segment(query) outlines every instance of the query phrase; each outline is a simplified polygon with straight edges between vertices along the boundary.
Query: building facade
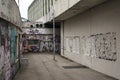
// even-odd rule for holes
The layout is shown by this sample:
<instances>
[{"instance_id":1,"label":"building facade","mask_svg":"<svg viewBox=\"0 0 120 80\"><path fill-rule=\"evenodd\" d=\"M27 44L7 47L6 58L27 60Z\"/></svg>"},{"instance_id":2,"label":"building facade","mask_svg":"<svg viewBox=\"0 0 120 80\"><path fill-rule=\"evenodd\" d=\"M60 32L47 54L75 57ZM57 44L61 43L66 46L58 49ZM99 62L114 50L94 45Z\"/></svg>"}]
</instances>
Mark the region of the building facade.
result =
<instances>
[{"instance_id":1,"label":"building facade","mask_svg":"<svg viewBox=\"0 0 120 80\"><path fill-rule=\"evenodd\" d=\"M28 13L28 19L32 21L39 19L38 18L43 16L43 0L34 0L33 2L29 7L28 11L29 15Z\"/></svg>"},{"instance_id":2,"label":"building facade","mask_svg":"<svg viewBox=\"0 0 120 80\"><path fill-rule=\"evenodd\" d=\"M50 11L50 9L55 1L56 0L34 0L30 6L29 5L28 12L28 19L32 21L36 21L40 19L44 16L48 14Z\"/></svg>"},{"instance_id":3,"label":"building facade","mask_svg":"<svg viewBox=\"0 0 120 80\"><path fill-rule=\"evenodd\" d=\"M32 21L35 21L39 19L48 13L50 10L51 5L53 5L53 0L34 0L32 4L29 6L28 11L28 19Z\"/></svg>"},{"instance_id":4,"label":"building facade","mask_svg":"<svg viewBox=\"0 0 120 80\"><path fill-rule=\"evenodd\" d=\"M47 52L52 53L53 51L53 31L52 27L50 27L52 28L48 27L42 23L34 22L35 23L31 22L24 22L23 28L22 28L24 33L23 36L23 47L24 53L32 52L43 53ZM56 48L55 51L56 53L60 53L60 32L59 34L60 30L58 27L56 30L56 37L55 42L56 40L56 46L55 44Z\"/></svg>"},{"instance_id":5,"label":"building facade","mask_svg":"<svg viewBox=\"0 0 120 80\"><path fill-rule=\"evenodd\" d=\"M0 0L0 80L12 80L14 77L20 66L20 46L18 45L21 45L20 38L21 26L20 28L21 24L21 19L19 9L15 1L16 0Z\"/></svg>"},{"instance_id":6,"label":"building facade","mask_svg":"<svg viewBox=\"0 0 120 80\"><path fill-rule=\"evenodd\" d=\"M119 38L120 33L119 28L120 30L120 22L119 24L120 18L120 1L118 0L65 0L57 0L53 1L53 6L44 10L45 11L48 13L36 21L42 21L45 23L50 22L54 17L56 21L60 21L61 23L61 55L88 67L97 71L105 74L109 76L113 77L117 79L120 79L120 68L119 70L120 64L120 49L119 51L120 45L120 36ZM48 6L50 5L45 5L45 7Z\"/></svg>"}]
</instances>

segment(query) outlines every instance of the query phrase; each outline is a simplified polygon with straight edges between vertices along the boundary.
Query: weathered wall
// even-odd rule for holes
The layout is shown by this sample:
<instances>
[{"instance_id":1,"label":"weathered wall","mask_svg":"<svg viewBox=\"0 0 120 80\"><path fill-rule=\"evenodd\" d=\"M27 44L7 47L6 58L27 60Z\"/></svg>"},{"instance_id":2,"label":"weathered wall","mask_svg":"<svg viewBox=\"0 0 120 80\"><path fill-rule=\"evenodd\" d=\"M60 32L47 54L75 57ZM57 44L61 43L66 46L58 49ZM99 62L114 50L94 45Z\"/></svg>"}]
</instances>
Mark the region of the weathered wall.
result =
<instances>
[{"instance_id":1,"label":"weathered wall","mask_svg":"<svg viewBox=\"0 0 120 80\"><path fill-rule=\"evenodd\" d=\"M0 80L12 80L14 77L19 67L19 58L18 53L19 55L19 48L18 50L19 45L18 42L19 44L18 40L19 36L18 35L19 33L17 32L21 32L19 30L21 26L21 18L20 14L19 9L15 1L16 0L0 0Z\"/></svg>"},{"instance_id":2,"label":"weathered wall","mask_svg":"<svg viewBox=\"0 0 120 80\"><path fill-rule=\"evenodd\" d=\"M16 27L14 25L10 24L9 23L5 21L0 19L0 80L10 80L14 77L16 72L17 72L19 63L19 58L18 53L19 55L19 49L16 48L19 46L19 45L17 41L17 38L19 38Z\"/></svg>"},{"instance_id":3,"label":"weathered wall","mask_svg":"<svg viewBox=\"0 0 120 80\"><path fill-rule=\"evenodd\" d=\"M87 66L93 69L111 76L116 78L120 79L120 68L119 70L120 64L120 24L120 4L119 6L120 2L119 0L111 0L107 2L91 9L83 13L69 19L64 22L64 39L61 40L64 40L64 55L62 52L62 55L71 59L77 62Z\"/></svg>"},{"instance_id":4,"label":"weathered wall","mask_svg":"<svg viewBox=\"0 0 120 80\"><path fill-rule=\"evenodd\" d=\"M55 6L55 15L56 17L60 15L61 14L66 11L74 5L80 1L81 0L65 0L67 1L61 0L57 0L55 3L54 8Z\"/></svg>"},{"instance_id":5,"label":"weathered wall","mask_svg":"<svg viewBox=\"0 0 120 80\"><path fill-rule=\"evenodd\" d=\"M45 23L51 21L53 19L53 17L57 17L69 9L68 9L75 5L75 4L78 3L80 0L66 0L65 2L64 0L53 0L53 3L54 5L51 5L51 1L50 1L50 4L48 4L49 3L49 0L44 1L44 14L43 14L43 17L40 17L37 21L41 21L42 19L43 23ZM47 5L45 5L46 3ZM31 15L30 17L32 17ZM39 8L42 9L42 8ZM50 7L50 10L49 10ZM48 5L49 5L49 6ZM54 7L54 8L53 8ZM54 10L53 9L54 9ZM30 14L30 13L29 14Z\"/></svg>"},{"instance_id":6,"label":"weathered wall","mask_svg":"<svg viewBox=\"0 0 120 80\"><path fill-rule=\"evenodd\" d=\"M16 25L16 26L20 26L21 24L21 18L19 10L19 8L16 3L15 0L0 0L0 17Z\"/></svg>"}]
</instances>

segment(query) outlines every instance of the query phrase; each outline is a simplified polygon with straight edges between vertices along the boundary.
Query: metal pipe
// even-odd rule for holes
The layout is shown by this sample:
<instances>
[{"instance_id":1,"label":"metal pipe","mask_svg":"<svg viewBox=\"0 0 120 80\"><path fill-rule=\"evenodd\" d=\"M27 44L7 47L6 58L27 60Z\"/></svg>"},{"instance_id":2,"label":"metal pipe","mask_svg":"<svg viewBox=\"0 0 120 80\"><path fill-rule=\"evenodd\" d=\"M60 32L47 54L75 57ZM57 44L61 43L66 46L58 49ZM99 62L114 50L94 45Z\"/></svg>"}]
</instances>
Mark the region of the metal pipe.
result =
<instances>
[{"instance_id":1,"label":"metal pipe","mask_svg":"<svg viewBox=\"0 0 120 80\"><path fill-rule=\"evenodd\" d=\"M53 43L54 47L53 52L54 55L53 56L54 61L55 59L55 20L53 18Z\"/></svg>"},{"instance_id":2,"label":"metal pipe","mask_svg":"<svg viewBox=\"0 0 120 80\"><path fill-rule=\"evenodd\" d=\"M54 4L53 5L53 60L56 60L55 55L55 15Z\"/></svg>"}]
</instances>

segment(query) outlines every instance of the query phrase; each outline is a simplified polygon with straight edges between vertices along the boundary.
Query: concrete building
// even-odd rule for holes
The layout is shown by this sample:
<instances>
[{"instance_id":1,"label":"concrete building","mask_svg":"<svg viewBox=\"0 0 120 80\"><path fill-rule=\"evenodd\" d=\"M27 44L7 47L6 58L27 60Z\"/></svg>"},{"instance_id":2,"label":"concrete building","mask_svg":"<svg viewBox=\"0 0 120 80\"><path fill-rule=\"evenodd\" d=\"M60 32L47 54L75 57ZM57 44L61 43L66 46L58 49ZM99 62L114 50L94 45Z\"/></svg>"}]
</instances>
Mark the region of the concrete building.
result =
<instances>
[{"instance_id":1,"label":"concrete building","mask_svg":"<svg viewBox=\"0 0 120 80\"><path fill-rule=\"evenodd\" d=\"M21 43L20 41L21 25L21 18L20 14L19 9L15 1L16 0L0 0L0 80L12 80L14 77L20 66L20 55L21 45L20 47Z\"/></svg>"},{"instance_id":2,"label":"concrete building","mask_svg":"<svg viewBox=\"0 0 120 80\"><path fill-rule=\"evenodd\" d=\"M52 26L48 25L50 26L45 25L41 22L35 22L25 21L24 23L23 21L23 25L22 29L24 34L23 35L23 41L24 39L23 44L23 51L24 53L33 52L41 53L50 52L48 53L53 52L53 30ZM56 53L60 54L60 28L57 28L56 31ZM34 50L33 48L34 46Z\"/></svg>"},{"instance_id":3,"label":"concrete building","mask_svg":"<svg viewBox=\"0 0 120 80\"><path fill-rule=\"evenodd\" d=\"M43 0L34 0L32 4L29 6L28 11L29 15L28 13L28 19L33 21L38 19L40 19L38 18L43 16Z\"/></svg>"},{"instance_id":4,"label":"concrete building","mask_svg":"<svg viewBox=\"0 0 120 80\"><path fill-rule=\"evenodd\" d=\"M36 20L40 19L42 17L47 14L50 10L51 5L53 5L53 0L34 0L32 4L29 6L28 11L28 19L33 21Z\"/></svg>"},{"instance_id":5,"label":"concrete building","mask_svg":"<svg viewBox=\"0 0 120 80\"><path fill-rule=\"evenodd\" d=\"M55 20L61 22L61 55L79 63L89 67L90 68L107 75L113 77L117 79L120 79L120 68L119 70L120 64L120 36L119 38L120 33L119 28L120 30L120 8L120 0L65 0L57 0L53 1L53 6L43 11L49 11L44 16L39 18L37 21L43 21L44 23L51 22L51 21L55 16Z\"/></svg>"},{"instance_id":6,"label":"concrete building","mask_svg":"<svg viewBox=\"0 0 120 80\"><path fill-rule=\"evenodd\" d=\"M51 7L52 7L54 0L34 0L30 6L29 5L28 12L28 19L32 21L35 21L41 18L46 15L48 14L46 13L49 13Z\"/></svg>"}]
</instances>

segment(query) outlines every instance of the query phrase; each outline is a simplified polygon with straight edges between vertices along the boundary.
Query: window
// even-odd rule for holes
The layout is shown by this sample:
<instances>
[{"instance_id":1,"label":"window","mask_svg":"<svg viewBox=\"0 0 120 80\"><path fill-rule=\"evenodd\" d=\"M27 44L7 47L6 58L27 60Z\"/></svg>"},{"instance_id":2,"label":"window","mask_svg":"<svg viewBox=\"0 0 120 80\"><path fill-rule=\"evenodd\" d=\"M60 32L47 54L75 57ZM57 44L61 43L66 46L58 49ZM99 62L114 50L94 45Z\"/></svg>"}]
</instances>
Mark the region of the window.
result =
<instances>
[{"instance_id":1,"label":"window","mask_svg":"<svg viewBox=\"0 0 120 80\"><path fill-rule=\"evenodd\" d=\"M33 28L33 25L29 26L32 28Z\"/></svg>"},{"instance_id":2,"label":"window","mask_svg":"<svg viewBox=\"0 0 120 80\"><path fill-rule=\"evenodd\" d=\"M53 0L51 0L51 5L53 5Z\"/></svg>"}]
</instances>

